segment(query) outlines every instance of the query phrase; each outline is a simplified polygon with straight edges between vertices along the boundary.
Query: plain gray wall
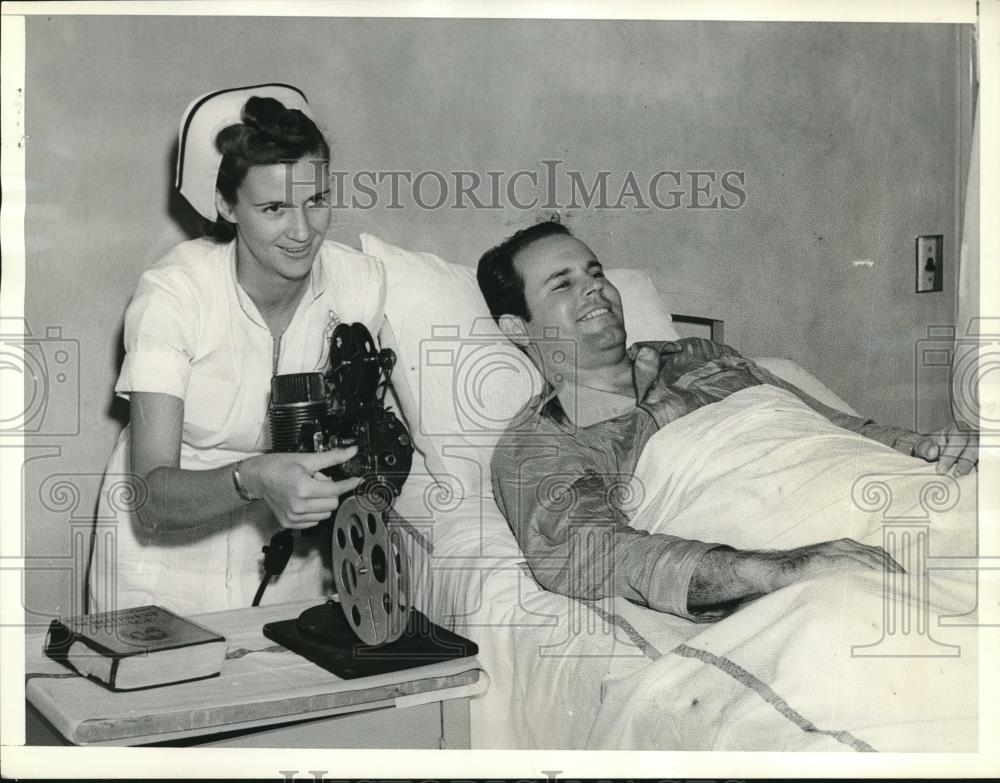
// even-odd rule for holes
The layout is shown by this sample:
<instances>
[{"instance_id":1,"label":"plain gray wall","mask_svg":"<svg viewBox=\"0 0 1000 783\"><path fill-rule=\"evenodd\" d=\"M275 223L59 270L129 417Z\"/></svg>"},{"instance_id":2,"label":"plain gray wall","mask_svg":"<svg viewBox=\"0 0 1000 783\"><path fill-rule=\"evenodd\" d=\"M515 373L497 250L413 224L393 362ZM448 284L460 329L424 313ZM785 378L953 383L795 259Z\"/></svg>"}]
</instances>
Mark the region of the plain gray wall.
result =
<instances>
[{"instance_id":1,"label":"plain gray wall","mask_svg":"<svg viewBox=\"0 0 1000 783\"><path fill-rule=\"evenodd\" d=\"M746 203L738 210L569 209L562 215L608 266L644 267L680 310L725 319L727 341L748 355L788 356L807 368L860 411L880 421L914 427L914 347L930 326L953 323L960 111L959 32L955 26L575 21L468 21L34 16L27 19L27 319L35 335L54 325L80 346L80 394L53 393L48 415L79 413L79 434L34 441L58 446L56 455L29 451L25 501L29 552L28 607L38 618L79 608L70 600L81 573L71 542L93 513L100 475L128 409L113 403L123 311L143 270L199 224L190 209L171 192L171 155L181 113L192 98L211 89L273 81L290 82L305 90L333 145L335 169L541 172L541 160L557 159L589 180L600 170L610 171L613 196L630 169L641 182L661 170L745 171ZM501 237L535 220L543 210L390 209L383 202L376 210L336 211L330 237L357 246L360 231L469 265ZM914 294L914 236L944 233L946 260L944 293ZM920 385L921 407L939 411L924 429L947 419L947 388L941 381Z\"/></svg>"}]
</instances>

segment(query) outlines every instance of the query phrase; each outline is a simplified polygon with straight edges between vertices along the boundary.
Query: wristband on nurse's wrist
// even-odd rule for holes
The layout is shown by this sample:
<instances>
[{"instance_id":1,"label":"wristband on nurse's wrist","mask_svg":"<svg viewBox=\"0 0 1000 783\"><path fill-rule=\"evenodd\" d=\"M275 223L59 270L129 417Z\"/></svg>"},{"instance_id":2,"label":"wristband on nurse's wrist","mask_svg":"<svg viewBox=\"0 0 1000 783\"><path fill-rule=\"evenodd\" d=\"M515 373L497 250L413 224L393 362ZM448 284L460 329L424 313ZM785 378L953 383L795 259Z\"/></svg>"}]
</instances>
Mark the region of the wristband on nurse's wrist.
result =
<instances>
[{"instance_id":1,"label":"wristband on nurse's wrist","mask_svg":"<svg viewBox=\"0 0 1000 783\"><path fill-rule=\"evenodd\" d=\"M240 468L244 462L242 460L235 464L232 470L232 480L235 488L241 499L247 502L251 502L260 499L250 494L243 483L240 474Z\"/></svg>"}]
</instances>

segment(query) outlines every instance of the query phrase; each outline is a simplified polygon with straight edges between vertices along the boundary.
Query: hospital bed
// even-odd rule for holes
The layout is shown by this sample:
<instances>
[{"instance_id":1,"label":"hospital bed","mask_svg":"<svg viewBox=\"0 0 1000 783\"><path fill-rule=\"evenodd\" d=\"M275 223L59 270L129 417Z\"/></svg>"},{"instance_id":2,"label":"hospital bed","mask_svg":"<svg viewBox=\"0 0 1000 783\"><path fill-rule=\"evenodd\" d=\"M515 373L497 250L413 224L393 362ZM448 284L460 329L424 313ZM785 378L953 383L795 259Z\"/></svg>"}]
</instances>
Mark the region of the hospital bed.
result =
<instances>
[{"instance_id":1,"label":"hospital bed","mask_svg":"<svg viewBox=\"0 0 1000 783\"><path fill-rule=\"evenodd\" d=\"M418 449L413 470L396 507L408 532L413 603L438 623L477 641L491 687L471 704L473 748L657 749L661 750L968 751L977 749L978 717L974 575L945 568L949 559L975 553L975 475L956 481L925 465L819 420L786 392L774 388L747 390L668 425L658 436L675 459L667 465L648 447L638 468L646 483L622 483L636 526L753 548L784 548L846 536L888 547L909 572L899 581L875 572L841 571L799 583L752 602L718 623L697 623L653 611L619 597L584 602L549 592L538 586L492 496L489 463L495 442L511 417L540 387L540 378L525 356L498 332L480 295L472 269L362 235L364 250L385 263L388 285L384 343L397 352L394 393ZM644 272L623 269L606 272L622 293L628 342L676 337L670 310ZM787 359L761 359L760 364L829 406L856 413L811 374ZM773 416L789 418L796 439L774 440Z\"/></svg>"}]
</instances>

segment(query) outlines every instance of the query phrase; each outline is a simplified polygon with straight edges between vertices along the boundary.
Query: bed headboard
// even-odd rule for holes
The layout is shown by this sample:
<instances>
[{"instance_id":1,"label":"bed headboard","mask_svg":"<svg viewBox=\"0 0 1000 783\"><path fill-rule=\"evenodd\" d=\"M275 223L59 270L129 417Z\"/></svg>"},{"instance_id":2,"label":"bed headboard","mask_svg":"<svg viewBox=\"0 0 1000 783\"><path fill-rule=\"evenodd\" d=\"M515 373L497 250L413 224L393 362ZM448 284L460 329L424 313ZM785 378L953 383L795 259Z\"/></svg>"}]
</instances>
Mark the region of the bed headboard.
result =
<instances>
[{"instance_id":1,"label":"bed headboard","mask_svg":"<svg viewBox=\"0 0 1000 783\"><path fill-rule=\"evenodd\" d=\"M672 321L676 330L681 337L704 337L718 343L724 343L724 320L691 315L671 313Z\"/></svg>"}]
</instances>

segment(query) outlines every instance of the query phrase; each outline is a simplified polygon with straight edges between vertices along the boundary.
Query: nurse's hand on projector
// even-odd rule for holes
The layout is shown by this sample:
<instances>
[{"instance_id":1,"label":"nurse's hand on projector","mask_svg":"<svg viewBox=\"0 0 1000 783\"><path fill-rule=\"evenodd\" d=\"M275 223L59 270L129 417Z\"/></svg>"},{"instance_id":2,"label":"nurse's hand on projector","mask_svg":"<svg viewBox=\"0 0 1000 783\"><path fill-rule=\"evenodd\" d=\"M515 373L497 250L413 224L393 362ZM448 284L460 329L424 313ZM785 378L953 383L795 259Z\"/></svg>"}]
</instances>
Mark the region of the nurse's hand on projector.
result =
<instances>
[{"instance_id":1,"label":"nurse's hand on projector","mask_svg":"<svg viewBox=\"0 0 1000 783\"><path fill-rule=\"evenodd\" d=\"M271 453L245 459L239 466L239 479L248 494L254 499L263 500L272 511L279 525L284 528L297 529L310 528L325 520L338 508L340 497L355 488L361 481L359 476L336 481L323 474L321 470L349 461L357 452L356 446L316 453Z\"/></svg>"}]
</instances>

